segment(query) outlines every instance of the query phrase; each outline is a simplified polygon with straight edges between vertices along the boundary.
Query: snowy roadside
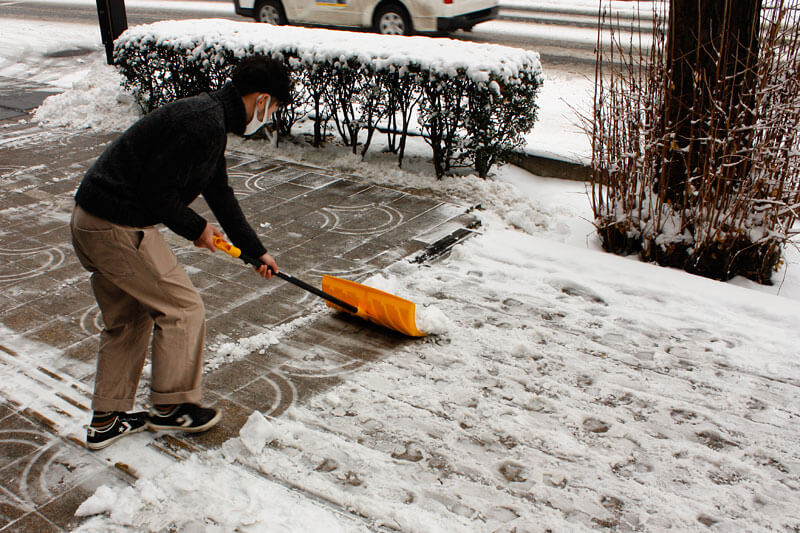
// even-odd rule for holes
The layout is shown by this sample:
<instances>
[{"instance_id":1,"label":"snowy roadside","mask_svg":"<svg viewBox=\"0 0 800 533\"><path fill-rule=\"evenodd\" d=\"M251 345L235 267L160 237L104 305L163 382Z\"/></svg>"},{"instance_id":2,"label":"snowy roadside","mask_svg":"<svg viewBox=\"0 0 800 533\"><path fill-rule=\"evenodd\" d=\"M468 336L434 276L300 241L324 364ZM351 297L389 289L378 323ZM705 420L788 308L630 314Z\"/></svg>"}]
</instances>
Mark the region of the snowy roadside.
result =
<instances>
[{"instance_id":1,"label":"snowy roadside","mask_svg":"<svg viewBox=\"0 0 800 533\"><path fill-rule=\"evenodd\" d=\"M441 310L449 319L440 332L349 376L345 382L272 421L255 412L240 433L220 449L195 455L182 462L150 465L132 488L101 487L78 511L89 519L80 530L234 530L349 531L384 525L406 531L579 530L603 527L652 530L677 529L769 530L800 527L798 433L800 366L797 355L800 288L797 264L790 264L780 298L751 288L716 282L598 252L583 184L538 178L506 166L489 181L468 177L435 181L421 145L413 147L407 170L398 170L389 156L376 155L365 162L334 146L318 151L285 143L276 148L231 138L230 147L348 171L375 182L423 189L481 207L482 234L457 247L445 260L422 266L399 263L368 283ZM86 58L89 68L62 85L75 87L49 100L38 115L61 127L121 130L139 114L97 52ZM578 87L569 76L548 75L537 134L555 140L554 149L575 152L584 149L561 135L571 111L550 109L563 99L570 105L581 104L586 85ZM137 436L110 449L108 457L135 465L148 461L141 451L145 436ZM272 337L262 343L267 358ZM345 509L365 519L350 519ZM37 60L28 49L27 64Z\"/></svg>"}]
</instances>

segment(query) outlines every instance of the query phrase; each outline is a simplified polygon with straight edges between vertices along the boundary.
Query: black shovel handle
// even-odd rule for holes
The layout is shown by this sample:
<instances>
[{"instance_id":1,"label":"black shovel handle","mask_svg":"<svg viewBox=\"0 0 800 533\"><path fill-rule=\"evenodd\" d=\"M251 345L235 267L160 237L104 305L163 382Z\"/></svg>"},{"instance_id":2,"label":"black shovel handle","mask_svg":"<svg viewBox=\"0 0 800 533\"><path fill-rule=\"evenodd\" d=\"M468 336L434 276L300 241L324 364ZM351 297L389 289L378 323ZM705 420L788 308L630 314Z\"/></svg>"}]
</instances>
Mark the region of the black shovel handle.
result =
<instances>
[{"instance_id":1,"label":"black shovel handle","mask_svg":"<svg viewBox=\"0 0 800 533\"><path fill-rule=\"evenodd\" d=\"M353 314L358 314L358 308L295 277L289 274L282 272L278 272L273 274L288 282L322 298L340 307ZM221 239L217 238L214 242L218 248L232 256L237 257L246 263L254 266L260 268L264 263L257 259L249 256L234 246Z\"/></svg>"}]
</instances>

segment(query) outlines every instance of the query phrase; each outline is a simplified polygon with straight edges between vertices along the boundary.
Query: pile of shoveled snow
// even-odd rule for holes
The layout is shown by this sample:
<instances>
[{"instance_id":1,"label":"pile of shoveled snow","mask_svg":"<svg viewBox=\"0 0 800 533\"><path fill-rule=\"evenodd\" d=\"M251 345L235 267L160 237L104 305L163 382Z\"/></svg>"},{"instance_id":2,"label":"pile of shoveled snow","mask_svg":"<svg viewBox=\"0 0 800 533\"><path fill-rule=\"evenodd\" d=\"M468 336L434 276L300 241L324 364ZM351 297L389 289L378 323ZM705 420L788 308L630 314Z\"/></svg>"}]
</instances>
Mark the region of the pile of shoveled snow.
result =
<instances>
[{"instance_id":1,"label":"pile of shoveled snow","mask_svg":"<svg viewBox=\"0 0 800 533\"><path fill-rule=\"evenodd\" d=\"M48 97L35 112L34 120L51 127L64 127L74 129L82 129L89 128L104 131L122 131L142 116L142 111L131 94L122 88L122 78L116 70L96 60L90 67L86 75L74 82L71 89L59 94Z\"/></svg>"}]
</instances>

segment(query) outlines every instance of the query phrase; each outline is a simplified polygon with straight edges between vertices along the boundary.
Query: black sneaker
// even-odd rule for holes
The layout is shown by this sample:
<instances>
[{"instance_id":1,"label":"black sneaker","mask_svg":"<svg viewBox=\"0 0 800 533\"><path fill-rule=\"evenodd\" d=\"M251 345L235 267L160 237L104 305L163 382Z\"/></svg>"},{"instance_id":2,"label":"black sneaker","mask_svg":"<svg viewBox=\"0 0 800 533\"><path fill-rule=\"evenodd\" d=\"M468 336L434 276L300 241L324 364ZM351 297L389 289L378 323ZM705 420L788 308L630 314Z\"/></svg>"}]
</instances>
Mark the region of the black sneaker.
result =
<instances>
[{"instance_id":1,"label":"black sneaker","mask_svg":"<svg viewBox=\"0 0 800 533\"><path fill-rule=\"evenodd\" d=\"M87 430L87 448L90 450L99 450L104 448L121 438L127 435L143 431L147 426L147 412L143 411L131 413L116 412L109 415L102 425L97 424L94 420Z\"/></svg>"},{"instance_id":2,"label":"black sneaker","mask_svg":"<svg viewBox=\"0 0 800 533\"><path fill-rule=\"evenodd\" d=\"M184 403L173 406L167 410L155 407L151 408L148 418L148 424L151 429L156 430L179 430L187 432L201 432L209 429L218 423L221 418L221 413L215 409L211 408L206 408L190 403Z\"/></svg>"}]
</instances>

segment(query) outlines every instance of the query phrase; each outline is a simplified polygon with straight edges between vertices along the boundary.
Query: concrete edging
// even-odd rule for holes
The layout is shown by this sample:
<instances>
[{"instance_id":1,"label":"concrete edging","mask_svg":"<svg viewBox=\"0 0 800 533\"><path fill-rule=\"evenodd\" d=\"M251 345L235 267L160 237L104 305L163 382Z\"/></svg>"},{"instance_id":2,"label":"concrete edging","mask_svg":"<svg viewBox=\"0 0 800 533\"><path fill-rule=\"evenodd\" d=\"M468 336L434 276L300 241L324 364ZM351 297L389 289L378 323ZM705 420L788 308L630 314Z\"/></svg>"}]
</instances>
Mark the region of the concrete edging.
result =
<instances>
[{"instance_id":1,"label":"concrete edging","mask_svg":"<svg viewBox=\"0 0 800 533\"><path fill-rule=\"evenodd\" d=\"M572 180L577 181L589 181L591 176L591 170L588 165L520 152L514 152L509 159L509 162L532 173L540 176Z\"/></svg>"}]
</instances>

